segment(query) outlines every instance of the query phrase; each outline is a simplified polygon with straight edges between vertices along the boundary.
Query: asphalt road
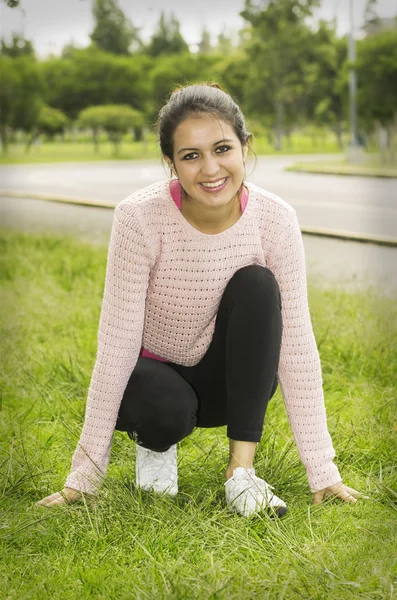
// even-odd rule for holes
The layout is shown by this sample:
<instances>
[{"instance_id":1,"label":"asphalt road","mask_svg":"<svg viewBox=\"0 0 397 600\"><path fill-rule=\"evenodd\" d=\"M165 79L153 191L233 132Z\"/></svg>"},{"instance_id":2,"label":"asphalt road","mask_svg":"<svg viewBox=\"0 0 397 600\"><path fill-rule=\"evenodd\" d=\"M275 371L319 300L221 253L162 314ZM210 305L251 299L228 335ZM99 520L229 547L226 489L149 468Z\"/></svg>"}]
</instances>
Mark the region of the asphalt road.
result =
<instances>
[{"instance_id":1,"label":"asphalt road","mask_svg":"<svg viewBox=\"0 0 397 600\"><path fill-rule=\"evenodd\" d=\"M255 169L252 162L247 166L248 180L280 196L296 208L301 228L321 228L397 238L397 179L324 175L285 172L284 168L294 162L311 161L335 157L305 156L259 157ZM62 197L83 198L115 205L132 192L168 176L168 172L159 161L112 161L112 162L23 165L12 165L0 166L0 191L12 190L24 193L49 194Z\"/></svg>"},{"instance_id":2,"label":"asphalt road","mask_svg":"<svg viewBox=\"0 0 397 600\"><path fill-rule=\"evenodd\" d=\"M305 249L308 278L309 282L322 287L340 287L347 290L375 288L383 295L397 295L397 247L392 247L308 236L303 236ZM112 224L113 210L109 209L66 204L29 199L0 198L0 221L4 229L11 230L64 234L70 234L90 243L107 245Z\"/></svg>"}]
</instances>

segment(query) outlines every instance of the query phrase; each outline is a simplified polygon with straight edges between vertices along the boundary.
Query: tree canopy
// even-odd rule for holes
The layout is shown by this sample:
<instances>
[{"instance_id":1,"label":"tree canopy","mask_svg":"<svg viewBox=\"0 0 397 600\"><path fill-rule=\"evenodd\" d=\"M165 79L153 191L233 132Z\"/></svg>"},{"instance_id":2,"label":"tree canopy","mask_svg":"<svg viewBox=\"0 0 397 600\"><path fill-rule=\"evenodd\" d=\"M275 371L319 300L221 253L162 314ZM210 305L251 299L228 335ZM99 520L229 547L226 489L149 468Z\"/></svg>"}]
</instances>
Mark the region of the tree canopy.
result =
<instances>
[{"instance_id":1,"label":"tree canopy","mask_svg":"<svg viewBox=\"0 0 397 600\"><path fill-rule=\"evenodd\" d=\"M141 41L138 34L139 30L127 19L124 13L118 6L117 0L94 0L93 7L93 15L95 23L94 29L90 36L93 43L100 49L104 51L119 55L128 55L134 44L136 49L141 46Z\"/></svg>"},{"instance_id":2,"label":"tree canopy","mask_svg":"<svg viewBox=\"0 0 397 600\"><path fill-rule=\"evenodd\" d=\"M154 57L162 55L167 55L178 54L189 51L189 48L180 31L180 23L172 13L168 19L163 11L162 12L159 21L158 26L149 43L146 50L148 54Z\"/></svg>"}]
</instances>

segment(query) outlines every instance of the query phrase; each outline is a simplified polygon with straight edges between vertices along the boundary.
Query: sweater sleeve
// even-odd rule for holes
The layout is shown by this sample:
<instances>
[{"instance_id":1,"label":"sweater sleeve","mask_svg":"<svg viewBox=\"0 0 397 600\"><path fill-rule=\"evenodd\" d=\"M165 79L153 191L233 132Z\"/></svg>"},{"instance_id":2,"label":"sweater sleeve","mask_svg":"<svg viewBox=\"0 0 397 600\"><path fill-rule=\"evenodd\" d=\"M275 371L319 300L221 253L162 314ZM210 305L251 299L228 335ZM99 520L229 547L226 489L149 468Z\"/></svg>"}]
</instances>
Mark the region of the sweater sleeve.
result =
<instances>
[{"instance_id":1,"label":"sweater sleeve","mask_svg":"<svg viewBox=\"0 0 397 600\"><path fill-rule=\"evenodd\" d=\"M86 493L97 494L97 489L105 475L109 461L113 435L123 394L129 379L138 359L143 333L146 297L151 265L150 249L137 216L129 214L132 209L122 202L115 209L108 251L105 285L99 324L97 353L88 393L84 424L79 442L72 458L72 469L64 485Z\"/></svg>"},{"instance_id":2,"label":"sweater sleeve","mask_svg":"<svg viewBox=\"0 0 397 600\"><path fill-rule=\"evenodd\" d=\"M302 236L295 211L291 209L287 215L286 232L280 237L272 270L278 282L281 295L282 319L282 339L278 373L281 390L291 428L300 458L306 470L309 486L312 493L341 481L341 477L337 467L333 462L335 453L327 426L320 359L312 327L308 303L305 257Z\"/></svg>"}]
</instances>

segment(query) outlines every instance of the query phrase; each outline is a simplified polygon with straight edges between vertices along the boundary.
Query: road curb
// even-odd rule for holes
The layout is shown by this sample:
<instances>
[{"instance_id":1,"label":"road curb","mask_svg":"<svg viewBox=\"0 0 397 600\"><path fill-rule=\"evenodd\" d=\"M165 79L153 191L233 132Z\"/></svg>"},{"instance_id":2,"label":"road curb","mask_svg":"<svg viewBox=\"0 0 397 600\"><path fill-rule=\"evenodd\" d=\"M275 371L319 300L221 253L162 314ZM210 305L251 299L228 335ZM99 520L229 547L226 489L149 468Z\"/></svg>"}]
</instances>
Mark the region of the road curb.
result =
<instances>
[{"instance_id":1,"label":"road curb","mask_svg":"<svg viewBox=\"0 0 397 600\"><path fill-rule=\"evenodd\" d=\"M301 227L301 231L303 235L307 235L352 241L392 247L397 247L397 238L385 236L381 236L366 234L358 234L354 232L339 230L330 230L322 228L311 228ZM80 205L98 208L114 209L116 205L109 202L100 202L84 198L75 198L54 196L50 194L43 194L5 190L0 190L0 197L11 197L21 199L35 199L75 205Z\"/></svg>"},{"instance_id":2,"label":"road curb","mask_svg":"<svg viewBox=\"0 0 397 600\"><path fill-rule=\"evenodd\" d=\"M115 209L116 204L104 201L100 202L85 198L62 197L49 194L26 192L22 191L0 190L0 197L11 197L21 199L34 199L69 204L81 205L99 208Z\"/></svg>"}]
</instances>

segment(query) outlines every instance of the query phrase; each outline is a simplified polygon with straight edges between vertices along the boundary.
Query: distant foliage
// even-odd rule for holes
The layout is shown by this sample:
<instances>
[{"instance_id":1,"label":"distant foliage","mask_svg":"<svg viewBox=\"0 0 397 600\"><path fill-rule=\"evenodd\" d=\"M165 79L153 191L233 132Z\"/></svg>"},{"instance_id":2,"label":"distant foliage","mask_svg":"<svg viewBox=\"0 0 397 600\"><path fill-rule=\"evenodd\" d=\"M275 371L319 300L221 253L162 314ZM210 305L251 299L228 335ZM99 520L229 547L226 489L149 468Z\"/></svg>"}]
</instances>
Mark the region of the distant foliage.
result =
<instances>
[{"instance_id":1,"label":"distant foliage","mask_svg":"<svg viewBox=\"0 0 397 600\"><path fill-rule=\"evenodd\" d=\"M15 58L21 56L34 56L35 54L34 48L32 42L23 38L23 37L15 33L12 36L11 42L7 44L3 38L0 43L0 54L9 56Z\"/></svg>"},{"instance_id":2,"label":"distant foliage","mask_svg":"<svg viewBox=\"0 0 397 600\"><path fill-rule=\"evenodd\" d=\"M144 131L154 125L158 111L176 85L194 83L198 81L219 81L241 106L249 121L274 150L290 149L294 132L305 132L312 137L314 147L317 137L330 130L335 134L340 150L344 148L350 127L349 104L349 70L354 66L357 73L358 87L358 133L392 148L397 136L397 30L374 32L356 43L357 57L355 66L348 63L348 36L338 37L335 22L320 21L316 29L307 24L320 0L246 0L243 12L244 26L236 36L224 29L213 44L208 30L203 26L197 52L193 52L183 38L177 18L163 12L151 39L145 44L139 39L139 31L120 9L120 0L92 0L94 23L90 45L85 48L76 48L71 42L65 46L61 55L35 61L33 45L15 33L11 41L1 41L0 56L2 75L0 90L0 135L3 151L16 130L31 132L37 125L42 104L60 111L73 123L84 109L97 106L120 105L130 108L139 118L132 127L135 141L144 140ZM367 0L366 19L371 24L377 19L375 0ZM98 148L98 136L93 132L94 142ZM119 134L109 133L116 140Z\"/></svg>"},{"instance_id":3,"label":"distant foliage","mask_svg":"<svg viewBox=\"0 0 397 600\"><path fill-rule=\"evenodd\" d=\"M189 46L183 38L180 32L180 26L179 22L173 14L167 19L164 12L162 12L159 20L158 27L146 49L149 55L156 57L162 55L168 55L177 54L185 52L189 52Z\"/></svg>"},{"instance_id":4,"label":"distant foliage","mask_svg":"<svg viewBox=\"0 0 397 600\"><path fill-rule=\"evenodd\" d=\"M123 135L130 130L143 124L143 118L142 114L126 105L105 105L90 107L80 112L78 118L78 124L81 129L91 129L93 133L94 143L97 150L99 149L98 135L101 130L106 132L110 141L114 144L116 154L118 154L120 145Z\"/></svg>"},{"instance_id":5,"label":"distant foliage","mask_svg":"<svg viewBox=\"0 0 397 600\"><path fill-rule=\"evenodd\" d=\"M37 123L39 132L45 135L50 138L54 137L57 134L63 133L68 123L68 118L63 112L59 110L46 105L42 105L38 118L38 122Z\"/></svg>"},{"instance_id":6,"label":"distant foliage","mask_svg":"<svg viewBox=\"0 0 397 600\"><path fill-rule=\"evenodd\" d=\"M138 33L139 30L127 19L124 13L120 8L116 0L94 0L93 7L93 15L95 23L94 29L90 36L93 43L99 48L104 51L119 55L128 55L133 44L139 47L141 43Z\"/></svg>"}]
</instances>

